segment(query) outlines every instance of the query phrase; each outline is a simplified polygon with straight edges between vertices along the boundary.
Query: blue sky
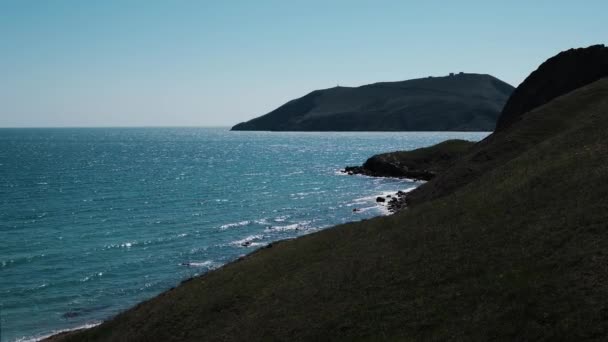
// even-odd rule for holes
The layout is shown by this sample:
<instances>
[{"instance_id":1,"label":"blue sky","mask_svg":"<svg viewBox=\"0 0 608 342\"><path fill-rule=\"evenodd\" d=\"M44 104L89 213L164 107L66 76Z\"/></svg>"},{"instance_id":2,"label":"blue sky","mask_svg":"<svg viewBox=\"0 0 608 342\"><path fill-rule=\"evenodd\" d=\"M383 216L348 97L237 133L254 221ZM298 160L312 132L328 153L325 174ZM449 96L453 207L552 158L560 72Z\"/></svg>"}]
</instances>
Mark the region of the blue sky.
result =
<instances>
[{"instance_id":1,"label":"blue sky","mask_svg":"<svg viewBox=\"0 0 608 342\"><path fill-rule=\"evenodd\" d=\"M228 126L264 114L287 101L316 89L336 86L355 86L378 81L400 80L461 71L491 74L515 86L548 57L568 48L608 43L607 1L450 1L284 1L134 1L0 0L0 127L44 126Z\"/></svg>"}]
</instances>

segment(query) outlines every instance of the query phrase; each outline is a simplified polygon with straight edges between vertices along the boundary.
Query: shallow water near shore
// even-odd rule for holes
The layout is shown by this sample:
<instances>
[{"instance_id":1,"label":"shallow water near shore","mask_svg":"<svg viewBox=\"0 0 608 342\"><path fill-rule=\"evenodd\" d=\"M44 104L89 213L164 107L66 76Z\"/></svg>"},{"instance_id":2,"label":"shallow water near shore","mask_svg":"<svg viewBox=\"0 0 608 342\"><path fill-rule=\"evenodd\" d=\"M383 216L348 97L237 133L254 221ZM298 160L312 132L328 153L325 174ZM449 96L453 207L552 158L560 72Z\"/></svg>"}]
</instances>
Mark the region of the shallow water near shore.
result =
<instances>
[{"instance_id":1,"label":"shallow water near shore","mask_svg":"<svg viewBox=\"0 0 608 342\"><path fill-rule=\"evenodd\" d=\"M420 184L407 180L346 176L337 172L346 165L359 165L373 154L397 150L409 150L456 138L478 141L489 133L454 132L378 133L307 133L231 132L223 128L100 128L96 129L0 129L0 271L1 341L25 340L63 329L68 329L100 321L178 284L183 279L207 272L271 242L310 233L336 224L387 214L385 208L374 203L379 194L412 188Z\"/></svg>"}]
</instances>

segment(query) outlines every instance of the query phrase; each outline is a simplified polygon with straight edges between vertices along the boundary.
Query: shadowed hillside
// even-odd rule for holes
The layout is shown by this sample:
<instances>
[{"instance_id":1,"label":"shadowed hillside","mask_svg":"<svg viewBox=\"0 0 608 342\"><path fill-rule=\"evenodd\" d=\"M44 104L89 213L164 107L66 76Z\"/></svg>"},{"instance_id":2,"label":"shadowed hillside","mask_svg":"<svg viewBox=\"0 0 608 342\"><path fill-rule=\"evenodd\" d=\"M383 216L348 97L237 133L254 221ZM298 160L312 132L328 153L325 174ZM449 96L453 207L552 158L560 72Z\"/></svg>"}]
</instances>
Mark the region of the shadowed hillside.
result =
<instances>
[{"instance_id":1,"label":"shadowed hillside","mask_svg":"<svg viewBox=\"0 0 608 342\"><path fill-rule=\"evenodd\" d=\"M503 131L493 134L451 167L421 188L421 193L434 189L442 195L418 197L415 206L391 216L342 225L300 238L275 244L200 277L195 278L92 329L56 337L64 341L162 341L373 340L604 340L608 337L608 183L608 79L602 79L547 103L526 114ZM458 183L448 191L442 191L436 184L447 184L448 180Z\"/></svg>"},{"instance_id":2,"label":"shadowed hillside","mask_svg":"<svg viewBox=\"0 0 608 342\"><path fill-rule=\"evenodd\" d=\"M344 171L350 175L359 174L376 177L389 177L406 178L424 180L429 180L433 178L438 174L444 171L471 148L475 143L463 140L448 140L430 147L416 149L411 151L400 151L384 153L372 156L361 166L352 166L346 167Z\"/></svg>"},{"instance_id":3,"label":"shadowed hillside","mask_svg":"<svg viewBox=\"0 0 608 342\"><path fill-rule=\"evenodd\" d=\"M497 124L497 130L502 130L517 120L525 113L558 97L587 84L608 76L608 48L603 45L597 45L584 48L572 49L562 52L546 61L521 84L509 99Z\"/></svg>"},{"instance_id":4,"label":"shadowed hillside","mask_svg":"<svg viewBox=\"0 0 608 342\"><path fill-rule=\"evenodd\" d=\"M496 132L475 145L447 171L439 177L410 193L407 200L409 206L448 194L475 179L481 174L501 165L507 160L515 156L575 124L575 113L594 104L581 95L579 101L563 101L559 96L597 80L601 74L608 76L608 48L599 45L586 48L572 49L561 53L547 60L516 89L506 105L500 118ZM555 98L553 106L560 106L558 110L552 111L541 117L534 115L534 109ZM531 115L523 126L517 122ZM518 125L516 130L507 130L511 125ZM540 122L532 121L536 117Z\"/></svg>"},{"instance_id":5,"label":"shadowed hillside","mask_svg":"<svg viewBox=\"0 0 608 342\"><path fill-rule=\"evenodd\" d=\"M265 115L234 126L232 130L306 131L493 131L499 114L512 91L513 87L489 75L471 74L458 74L453 76L424 78L398 82L381 82L354 88L348 87L338 87L314 91L298 99L293 100Z\"/></svg>"}]
</instances>

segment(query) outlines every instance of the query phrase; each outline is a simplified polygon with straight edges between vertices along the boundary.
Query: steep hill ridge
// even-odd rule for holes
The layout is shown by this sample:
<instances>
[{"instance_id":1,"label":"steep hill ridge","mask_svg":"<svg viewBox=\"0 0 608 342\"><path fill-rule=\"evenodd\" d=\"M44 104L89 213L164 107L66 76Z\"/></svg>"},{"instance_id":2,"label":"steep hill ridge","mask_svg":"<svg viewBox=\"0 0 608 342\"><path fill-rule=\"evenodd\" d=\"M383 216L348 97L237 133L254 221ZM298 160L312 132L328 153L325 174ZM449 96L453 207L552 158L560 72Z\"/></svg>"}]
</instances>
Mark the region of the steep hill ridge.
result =
<instances>
[{"instance_id":1,"label":"steep hill ridge","mask_svg":"<svg viewBox=\"0 0 608 342\"><path fill-rule=\"evenodd\" d=\"M298 99L293 100L265 115L234 126L232 130L306 131L489 131L493 130L499 114L514 88L513 87L489 75L463 73L444 77L431 77L398 82L381 82L354 88L350 87L338 87L314 91Z\"/></svg>"},{"instance_id":2,"label":"steep hill ridge","mask_svg":"<svg viewBox=\"0 0 608 342\"><path fill-rule=\"evenodd\" d=\"M536 71L532 72L514 92L507 102L497 123L496 130L501 131L517 120L525 113L558 97L583 86L608 76L608 48L603 45L596 45L584 48L571 49L560 53L544 62Z\"/></svg>"},{"instance_id":3,"label":"steep hill ridge","mask_svg":"<svg viewBox=\"0 0 608 342\"><path fill-rule=\"evenodd\" d=\"M535 71L516 89L506 105L495 132L476 144L445 173L411 192L407 198L408 205L413 205L449 194L488 171L502 164L507 160L520 154L528 149L575 124L575 114L594 104L582 93L578 94L579 101L567 101L560 98L571 90L578 90L576 84L587 85L604 73L608 76L608 49L601 45L596 45L588 48L573 49L562 52L546 61ZM550 117L546 111L541 111L543 104L551 99L554 110L549 112L557 117ZM523 113L518 112L531 107L530 111ZM540 110L544 115L540 117L535 113ZM517 126L518 129L510 130L510 126ZM526 121L521 125L519 121ZM568 118L571 112L572 118Z\"/></svg>"}]
</instances>

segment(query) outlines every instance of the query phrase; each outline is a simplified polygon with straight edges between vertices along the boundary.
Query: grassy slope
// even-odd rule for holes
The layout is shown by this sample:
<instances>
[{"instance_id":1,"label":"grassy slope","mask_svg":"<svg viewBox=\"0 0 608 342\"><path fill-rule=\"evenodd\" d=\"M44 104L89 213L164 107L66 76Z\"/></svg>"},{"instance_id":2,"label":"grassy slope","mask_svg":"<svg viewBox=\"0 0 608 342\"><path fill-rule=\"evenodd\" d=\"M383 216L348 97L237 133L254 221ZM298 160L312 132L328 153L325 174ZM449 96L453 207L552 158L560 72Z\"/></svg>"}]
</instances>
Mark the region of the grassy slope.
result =
<instances>
[{"instance_id":1,"label":"grassy slope","mask_svg":"<svg viewBox=\"0 0 608 342\"><path fill-rule=\"evenodd\" d=\"M469 141L452 139L432 146L408 151L398 151L374 155L365 162L359 173L368 174L374 176L403 177L414 178L418 178L427 180L449 168L455 161L471 149L475 143Z\"/></svg>"},{"instance_id":2,"label":"grassy slope","mask_svg":"<svg viewBox=\"0 0 608 342\"><path fill-rule=\"evenodd\" d=\"M508 149L503 156L493 156L495 165L448 195L425 202L396 215L343 225L264 249L141 304L99 327L66 337L68 341L153 340L327 340L425 339L448 340L524 340L605 339L608 335L608 130L608 80L604 79L552 102L527 115L504 134L490 139L485 143L501 145L516 140L520 154Z\"/></svg>"},{"instance_id":3,"label":"grassy slope","mask_svg":"<svg viewBox=\"0 0 608 342\"><path fill-rule=\"evenodd\" d=\"M538 108L525 115L526 119L525 123L516 125L511 129L495 132L482 141L476 144L452 166L431 182L409 194L408 199L408 204L415 205L449 194L495 168L503 165L506 161L519 155L569 128L576 123L577 114L591 110L598 104L588 97L595 95L578 91L576 99L572 100L572 95L558 98L552 104L550 111L543 107Z\"/></svg>"}]
</instances>

